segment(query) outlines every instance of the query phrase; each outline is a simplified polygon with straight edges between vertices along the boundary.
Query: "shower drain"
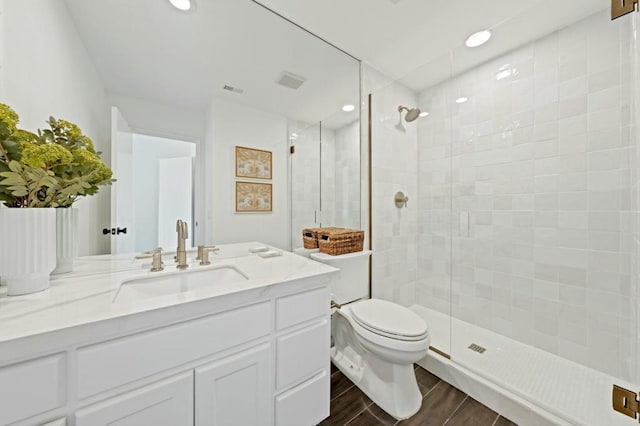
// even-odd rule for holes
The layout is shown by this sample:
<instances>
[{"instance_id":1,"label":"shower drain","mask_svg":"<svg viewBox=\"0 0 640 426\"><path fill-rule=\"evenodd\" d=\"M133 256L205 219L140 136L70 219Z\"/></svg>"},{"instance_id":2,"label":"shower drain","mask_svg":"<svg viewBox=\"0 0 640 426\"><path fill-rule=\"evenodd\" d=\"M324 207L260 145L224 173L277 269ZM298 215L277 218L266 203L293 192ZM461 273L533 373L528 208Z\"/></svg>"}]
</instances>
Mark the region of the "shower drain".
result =
<instances>
[{"instance_id":1,"label":"shower drain","mask_svg":"<svg viewBox=\"0 0 640 426\"><path fill-rule=\"evenodd\" d=\"M474 343L472 343L468 348L476 352L481 354L485 352L486 350L487 349L483 347Z\"/></svg>"}]
</instances>

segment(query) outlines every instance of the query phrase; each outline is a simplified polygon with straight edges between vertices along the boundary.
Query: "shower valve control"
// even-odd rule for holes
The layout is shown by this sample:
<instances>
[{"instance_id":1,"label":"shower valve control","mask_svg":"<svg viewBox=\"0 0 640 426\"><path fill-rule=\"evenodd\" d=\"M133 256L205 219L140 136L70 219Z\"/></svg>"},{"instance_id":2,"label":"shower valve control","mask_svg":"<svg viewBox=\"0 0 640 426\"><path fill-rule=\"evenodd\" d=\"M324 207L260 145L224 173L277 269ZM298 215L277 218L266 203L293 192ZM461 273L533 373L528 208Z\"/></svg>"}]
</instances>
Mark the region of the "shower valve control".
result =
<instances>
[{"instance_id":1,"label":"shower valve control","mask_svg":"<svg viewBox=\"0 0 640 426\"><path fill-rule=\"evenodd\" d=\"M394 197L394 201L397 208L407 207L409 197L407 196L402 192L397 192Z\"/></svg>"}]
</instances>

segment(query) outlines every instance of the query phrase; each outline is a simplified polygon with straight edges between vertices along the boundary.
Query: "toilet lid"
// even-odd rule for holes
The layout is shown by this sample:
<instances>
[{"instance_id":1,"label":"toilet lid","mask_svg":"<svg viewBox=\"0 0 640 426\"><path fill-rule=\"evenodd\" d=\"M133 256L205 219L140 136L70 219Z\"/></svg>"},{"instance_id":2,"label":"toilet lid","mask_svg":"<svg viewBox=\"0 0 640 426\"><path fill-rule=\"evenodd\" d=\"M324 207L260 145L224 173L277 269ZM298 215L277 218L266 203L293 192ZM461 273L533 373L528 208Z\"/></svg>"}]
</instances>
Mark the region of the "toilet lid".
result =
<instances>
[{"instance_id":1,"label":"toilet lid","mask_svg":"<svg viewBox=\"0 0 640 426\"><path fill-rule=\"evenodd\" d=\"M427 326L423 319L409 309L394 303L388 301L376 299L371 299L355 303L351 308L354 319L360 324L374 332L378 331L384 334L402 337L416 338L421 337L427 334Z\"/></svg>"}]
</instances>

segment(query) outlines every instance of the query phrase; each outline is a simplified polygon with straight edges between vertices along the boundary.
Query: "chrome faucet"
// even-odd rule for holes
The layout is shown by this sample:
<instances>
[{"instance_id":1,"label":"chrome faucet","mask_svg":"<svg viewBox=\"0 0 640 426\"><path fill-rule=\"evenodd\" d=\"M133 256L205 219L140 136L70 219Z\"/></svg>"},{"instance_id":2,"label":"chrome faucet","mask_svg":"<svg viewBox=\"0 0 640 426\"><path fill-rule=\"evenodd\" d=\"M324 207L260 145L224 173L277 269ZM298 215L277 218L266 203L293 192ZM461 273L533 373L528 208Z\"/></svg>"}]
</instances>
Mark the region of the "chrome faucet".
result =
<instances>
[{"instance_id":1,"label":"chrome faucet","mask_svg":"<svg viewBox=\"0 0 640 426\"><path fill-rule=\"evenodd\" d=\"M186 241L188 237L188 228L187 223L179 219L176 224L177 240L177 247L176 260L178 269L184 269L188 268L186 248Z\"/></svg>"}]
</instances>

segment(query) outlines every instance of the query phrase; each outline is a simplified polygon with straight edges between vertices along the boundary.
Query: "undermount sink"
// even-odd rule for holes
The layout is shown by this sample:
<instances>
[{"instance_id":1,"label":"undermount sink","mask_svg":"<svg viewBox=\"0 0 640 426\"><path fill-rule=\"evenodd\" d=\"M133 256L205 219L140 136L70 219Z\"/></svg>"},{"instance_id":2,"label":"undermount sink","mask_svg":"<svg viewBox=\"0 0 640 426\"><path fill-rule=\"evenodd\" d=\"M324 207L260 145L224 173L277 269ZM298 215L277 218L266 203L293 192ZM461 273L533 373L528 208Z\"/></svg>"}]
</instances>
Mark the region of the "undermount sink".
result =
<instances>
[{"instance_id":1,"label":"undermount sink","mask_svg":"<svg viewBox=\"0 0 640 426\"><path fill-rule=\"evenodd\" d=\"M112 303L118 303L123 301L140 300L183 293L203 288L209 288L216 285L227 284L249 280L247 275L234 266L228 265L220 265L216 266L200 268L183 271L176 271L160 272L150 275L128 279L123 281Z\"/></svg>"}]
</instances>

